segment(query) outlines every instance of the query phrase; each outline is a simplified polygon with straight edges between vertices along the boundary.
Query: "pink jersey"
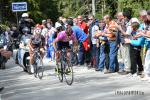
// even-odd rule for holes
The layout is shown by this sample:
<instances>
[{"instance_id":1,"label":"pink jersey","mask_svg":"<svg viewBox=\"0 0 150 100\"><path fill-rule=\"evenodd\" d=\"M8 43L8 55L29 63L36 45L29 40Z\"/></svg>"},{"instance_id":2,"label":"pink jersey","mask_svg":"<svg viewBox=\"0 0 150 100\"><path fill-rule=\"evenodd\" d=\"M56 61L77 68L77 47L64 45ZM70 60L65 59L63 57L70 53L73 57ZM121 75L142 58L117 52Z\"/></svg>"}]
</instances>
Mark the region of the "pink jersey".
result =
<instances>
[{"instance_id":1,"label":"pink jersey","mask_svg":"<svg viewBox=\"0 0 150 100\"><path fill-rule=\"evenodd\" d=\"M73 32L69 38L66 33L64 32L66 31L63 31L59 33L57 37L59 41L65 42L69 42L70 40L75 41L76 41L75 34L74 36Z\"/></svg>"}]
</instances>

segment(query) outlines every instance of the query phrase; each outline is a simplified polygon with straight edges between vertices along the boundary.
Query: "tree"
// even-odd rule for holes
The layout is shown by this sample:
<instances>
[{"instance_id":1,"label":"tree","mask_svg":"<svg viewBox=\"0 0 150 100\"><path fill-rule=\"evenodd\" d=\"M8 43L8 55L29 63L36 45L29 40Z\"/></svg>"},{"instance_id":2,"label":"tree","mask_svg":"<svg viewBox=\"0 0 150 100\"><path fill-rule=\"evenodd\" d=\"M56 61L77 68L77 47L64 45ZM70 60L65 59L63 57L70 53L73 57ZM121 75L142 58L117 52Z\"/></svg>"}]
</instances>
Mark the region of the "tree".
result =
<instances>
[{"instance_id":1,"label":"tree","mask_svg":"<svg viewBox=\"0 0 150 100\"><path fill-rule=\"evenodd\" d=\"M15 12L14 14L11 10L11 3L14 2L19 2L23 1L28 3L28 11L27 11L35 21L35 22L40 23L42 19L46 19L49 18L53 21L55 22L59 16L69 17L71 16L75 17L78 15L86 15L91 14L92 10L92 0L0 0L0 12L1 10L0 16L3 16L0 18L3 18L3 23L8 22L15 23L16 21ZM134 17L138 17L139 15L139 11L142 9L146 9L146 10L150 9L150 0L95 0L96 12L96 17L101 18L106 14L111 14L109 15L114 16L118 11L122 11L126 9L131 9ZM18 12L18 16L20 17L23 12Z\"/></svg>"}]
</instances>

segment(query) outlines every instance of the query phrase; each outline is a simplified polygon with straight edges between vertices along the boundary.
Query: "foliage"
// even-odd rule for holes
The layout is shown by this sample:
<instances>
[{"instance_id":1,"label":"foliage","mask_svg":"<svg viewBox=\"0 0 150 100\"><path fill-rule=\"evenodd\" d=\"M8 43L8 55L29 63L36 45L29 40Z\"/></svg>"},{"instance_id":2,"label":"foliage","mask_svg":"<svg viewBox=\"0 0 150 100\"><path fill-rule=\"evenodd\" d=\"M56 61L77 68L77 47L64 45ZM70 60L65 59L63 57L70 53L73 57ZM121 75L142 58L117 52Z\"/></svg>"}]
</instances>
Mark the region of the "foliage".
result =
<instances>
[{"instance_id":1,"label":"foliage","mask_svg":"<svg viewBox=\"0 0 150 100\"><path fill-rule=\"evenodd\" d=\"M7 29L9 27L5 24L0 24L0 27L3 31Z\"/></svg>"},{"instance_id":2,"label":"foliage","mask_svg":"<svg viewBox=\"0 0 150 100\"><path fill-rule=\"evenodd\" d=\"M36 22L40 23L42 19L46 19L49 18L53 20L51 21L56 21L59 16L71 17L75 17L78 15L87 15L91 13L92 11L92 0L1 0L0 5L0 11L3 13L0 13L0 18L2 15L3 19L3 23L6 22L16 23L16 14L11 11L11 3L14 2L19 2L23 1L28 3L28 12L30 15L35 21ZM101 18L106 14L111 14L109 15L113 16L119 11L123 11L124 9L128 9L130 8L132 10L133 16L138 17L139 15L139 11L142 9L146 9L146 10L150 9L150 0L95 0L96 8L96 17ZM18 16L20 19L20 17L23 12L18 12Z\"/></svg>"}]
</instances>

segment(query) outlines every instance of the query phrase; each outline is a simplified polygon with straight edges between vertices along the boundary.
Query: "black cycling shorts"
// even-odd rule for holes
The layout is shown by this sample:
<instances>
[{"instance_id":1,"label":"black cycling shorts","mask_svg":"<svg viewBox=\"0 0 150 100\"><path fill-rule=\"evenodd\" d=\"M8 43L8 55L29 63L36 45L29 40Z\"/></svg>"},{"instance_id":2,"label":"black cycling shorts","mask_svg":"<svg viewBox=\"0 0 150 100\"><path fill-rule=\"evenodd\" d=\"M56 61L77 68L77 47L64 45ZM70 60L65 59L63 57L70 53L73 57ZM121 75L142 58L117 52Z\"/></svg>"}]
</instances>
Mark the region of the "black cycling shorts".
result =
<instances>
[{"instance_id":1,"label":"black cycling shorts","mask_svg":"<svg viewBox=\"0 0 150 100\"><path fill-rule=\"evenodd\" d=\"M69 46L69 42L65 42L59 41L57 44L57 50L62 50L64 48L71 49L70 44Z\"/></svg>"}]
</instances>

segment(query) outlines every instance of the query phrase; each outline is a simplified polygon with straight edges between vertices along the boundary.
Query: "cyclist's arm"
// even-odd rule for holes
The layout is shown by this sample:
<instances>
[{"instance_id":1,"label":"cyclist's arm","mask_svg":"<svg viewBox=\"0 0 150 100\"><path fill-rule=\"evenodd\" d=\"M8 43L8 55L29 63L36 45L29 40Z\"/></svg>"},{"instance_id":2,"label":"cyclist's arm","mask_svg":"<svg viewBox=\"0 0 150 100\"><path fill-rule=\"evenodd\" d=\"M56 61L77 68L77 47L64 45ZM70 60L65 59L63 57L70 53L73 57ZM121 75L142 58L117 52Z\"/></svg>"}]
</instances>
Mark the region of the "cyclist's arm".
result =
<instances>
[{"instance_id":1,"label":"cyclist's arm","mask_svg":"<svg viewBox=\"0 0 150 100\"><path fill-rule=\"evenodd\" d=\"M75 50L77 53L78 49L78 42L76 40L73 44L74 48L74 52Z\"/></svg>"},{"instance_id":2,"label":"cyclist's arm","mask_svg":"<svg viewBox=\"0 0 150 100\"><path fill-rule=\"evenodd\" d=\"M33 48L31 44L31 39L29 43L29 47L33 52Z\"/></svg>"},{"instance_id":3,"label":"cyclist's arm","mask_svg":"<svg viewBox=\"0 0 150 100\"><path fill-rule=\"evenodd\" d=\"M53 41L53 46L55 51L57 51L56 43L60 40L57 38Z\"/></svg>"},{"instance_id":4,"label":"cyclist's arm","mask_svg":"<svg viewBox=\"0 0 150 100\"><path fill-rule=\"evenodd\" d=\"M76 38L74 36L72 40L73 40L73 46L75 51L79 50L78 49L78 42Z\"/></svg>"},{"instance_id":5,"label":"cyclist's arm","mask_svg":"<svg viewBox=\"0 0 150 100\"><path fill-rule=\"evenodd\" d=\"M42 44L40 48L46 49L44 48L45 46L46 45L44 36L42 36L41 40L42 38Z\"/></svg>"}]
</instances>

